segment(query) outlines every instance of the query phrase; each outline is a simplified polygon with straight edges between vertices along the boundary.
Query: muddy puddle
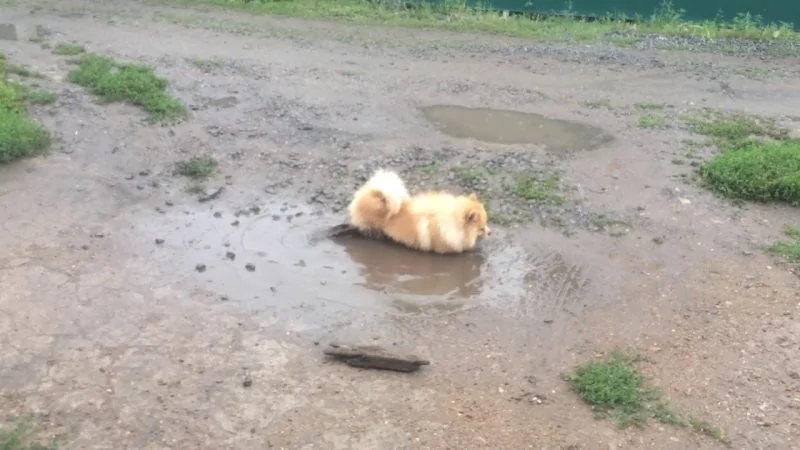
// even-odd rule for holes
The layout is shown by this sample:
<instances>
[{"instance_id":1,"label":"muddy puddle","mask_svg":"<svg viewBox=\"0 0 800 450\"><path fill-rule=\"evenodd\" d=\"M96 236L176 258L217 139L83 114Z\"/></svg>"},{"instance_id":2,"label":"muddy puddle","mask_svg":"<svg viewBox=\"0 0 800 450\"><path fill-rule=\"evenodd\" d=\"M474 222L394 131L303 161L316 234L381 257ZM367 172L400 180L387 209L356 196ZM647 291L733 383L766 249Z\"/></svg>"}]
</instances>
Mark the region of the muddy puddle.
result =
<instances>
[{"instance_id":1,"label":"muddy puddle","mask_svg":"<svg viewBox=\"0 0 800 450\"><path fill-rule=\"evenodd\" d=\"M589 150L611 141L612 137L599 128L575 122L549 118L538 114L485 108L472 108L448 105L435 105L422 108L423 115L442 132L455 138L470 138L492 143L505 144L533 144L542 145L553 151Z\"/></svg>"},{"instance_id":2,"label":"muddy puddle","mask_svg":"<svg viewBox=\"0 0 800 450\"><path fill-rule=\"evenodd\" d=\"M483 242L478 251L459 255L440 255L411 251L393 244L354 237L319 238L329 227L337 224L341 218L319 216L305 206L287 203L236 211L217 209L175 211L140 219L135 223L136 234L149 242L148 258L164 272L220 296L223 301L236 301L302 316L303 320L319 324L342 319L341 313L364 310L400 315L443 315L478 308L504 309L513 314L546 320L550 317L581 303L587 281L581 270L557 253L530 254L504 240L501 234Z\"/></svg>"}]
</instances>

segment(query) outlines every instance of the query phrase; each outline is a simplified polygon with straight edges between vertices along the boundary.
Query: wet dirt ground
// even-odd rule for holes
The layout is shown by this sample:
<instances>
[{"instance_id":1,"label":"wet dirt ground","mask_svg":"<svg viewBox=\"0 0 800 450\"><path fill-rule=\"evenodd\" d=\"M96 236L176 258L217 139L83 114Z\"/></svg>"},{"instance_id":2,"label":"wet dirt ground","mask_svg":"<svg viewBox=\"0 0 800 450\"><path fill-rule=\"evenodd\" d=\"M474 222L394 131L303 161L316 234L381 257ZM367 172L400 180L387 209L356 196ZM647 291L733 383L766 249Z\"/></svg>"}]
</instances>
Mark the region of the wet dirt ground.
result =
<instances>
[{"instance_id":1,"label":"wet dirt ground","mask_svg":"<svg viewBox=\"0 0 800 450\"><path fill-rule=\"evenodd\" d=\"M184 123L163 127L146 125L136 107L98 104L80 88L63 81L71 65L35 41L0 41L0 52L48 77L39 83L60 95L57 103L35 113L61 139L51 155L0 167L0 287L0 407L7 419L35 412L47 434L66 434L68 449L452 448L475 449L721 448L719 441L655 423L643 430L619 431L609 421L597 421L560 378L564 371L617 345L634 348L646 358L643 368L676 408L722 428L737 449L786 449L796 447L800 429L800 282L760 248L780 237L781 226L797 219L797 209L759 205L735 206L682 179L692 168L674 161L687 152L679 116L706 107L772 116L796 130L799 60L612 48L604 45L541 45L514 39L331 24L121 2L40 2L35 6L0 6L4 20L46 29L48 43L75 41L94 51L154 65L192 112ZM413 190L434 187L481 193L498 225L476 254L447 257L418 254L377 242L319 239L320 230L343 221L348 194L380 165L400 170ZM375 343L416 353L432 362L415 375L359 370L323 360L322 347L332 340ZM186 191L187 180L173 175L174 163L211 153L221 164L207 188L225 187L219 198L205 203ZM543 179L558 173L559 200L525 195L513 186L523 177ZM636 103L663 104L668 128L641 129Z\"/></svg>"}]
</instances>

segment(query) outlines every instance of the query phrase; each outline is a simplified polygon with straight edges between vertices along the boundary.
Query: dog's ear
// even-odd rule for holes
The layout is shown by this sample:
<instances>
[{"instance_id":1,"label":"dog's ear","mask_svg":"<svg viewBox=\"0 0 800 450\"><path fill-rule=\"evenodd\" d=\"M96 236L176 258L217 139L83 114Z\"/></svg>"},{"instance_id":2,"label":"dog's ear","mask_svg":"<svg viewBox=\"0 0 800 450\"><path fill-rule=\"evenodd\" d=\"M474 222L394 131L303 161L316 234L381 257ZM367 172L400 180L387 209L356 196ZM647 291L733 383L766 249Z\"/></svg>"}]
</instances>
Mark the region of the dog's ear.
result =
<instances>
[{"instance_id":1,"label":"dog's ear","mask_svg":"<svg viewBox=\"0 0 800 450\"><path fill-rule=\"evenodd\" d=\"M470 194L468 198L473 201L478 201L478 197L477 196L474 192Z\"/></svg>"},{"instance_id":2,"label":"dog's ear","mask_svg":"<svg viewBox=\"0 0 800 450\"><path fill-rule=\"evenodd\" d=\"M466 215L466 219L467 223L474 223L478 220L478 215L476 211L468 211Z\"/></svg>"}]
</instances>

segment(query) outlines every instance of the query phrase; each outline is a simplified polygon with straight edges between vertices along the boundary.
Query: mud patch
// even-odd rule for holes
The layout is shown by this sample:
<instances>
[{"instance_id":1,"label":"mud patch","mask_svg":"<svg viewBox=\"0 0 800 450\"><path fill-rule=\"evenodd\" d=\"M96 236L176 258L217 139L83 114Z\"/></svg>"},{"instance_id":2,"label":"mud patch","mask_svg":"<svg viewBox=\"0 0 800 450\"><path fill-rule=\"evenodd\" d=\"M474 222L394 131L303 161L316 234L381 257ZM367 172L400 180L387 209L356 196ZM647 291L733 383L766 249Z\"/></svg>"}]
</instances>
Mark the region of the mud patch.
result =
<instances>
[{"instance_id":1,"label":"mud patch","mask_svg":"<svg viewBox=\"0 0 800 450\"><path fill-rule=\"evenodd\" d=\"M549 318L554 312L581 302L586 281L579 269L571 266L558 254L533 255L499 237L482 242L478 251L459 255L440 255L412 251L394 244L356 237L342 237L320 240L318 233L341 218L325 217L302 204L285 203L234 211L215 209L196 209L141 218L135 222L136 235L151 247L150 260L171 277L198 284L223 299L274 310L276 315L298 317L297 310L302 310L302 320L321 327L333 320L342 320L353 311L364 310L394 315L441 315L479 308L510 310L515 315ZM198 265L204 266L203 272L195 270Z\"/></svg>"},{"instance_id":2,"label":"mud patch","mask_svg":"<svg viewBox=\"0 0 800 450\"><path fill-rule=\"evenodd\" d=\"M457 138L470 138L482 141L501 144L535 144L542 145L553 151L586 150L593 149L612 140L611 136L599 128L575 122L548 118L538 114L507 110L500 110L485 108L472 108L449 105L435 105L422 108L423 115L442 132Z\"/></svg>"}]
</instances>

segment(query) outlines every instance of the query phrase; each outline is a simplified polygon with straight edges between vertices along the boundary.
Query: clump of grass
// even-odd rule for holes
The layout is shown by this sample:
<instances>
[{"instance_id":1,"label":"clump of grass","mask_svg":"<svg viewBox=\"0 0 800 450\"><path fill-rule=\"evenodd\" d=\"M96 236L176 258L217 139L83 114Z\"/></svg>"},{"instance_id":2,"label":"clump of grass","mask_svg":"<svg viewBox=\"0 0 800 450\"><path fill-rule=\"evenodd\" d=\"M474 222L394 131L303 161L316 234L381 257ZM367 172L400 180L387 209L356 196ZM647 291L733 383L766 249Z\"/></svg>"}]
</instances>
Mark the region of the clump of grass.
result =
<instances>
[{"instance_id":1,"label":"clump of grass","mask_svg":"<svg viewBox=\"0 0 800 450\"><path fill-rule=\"evenodd\" d=\"M52 53L57 55L72 56L78 55L87 52L84 46L80 44L72 43L59 43L52 49Z\"/></svg>"},{"instance_id":2,"label":"clump of grass","mask_svg":"<svg viewBox=\"0 0 800 450\"><path fill-rule=\"evenodd\" d=\"M791 264L796 271L800 271L800 227L786 227L785 233L790 240L774 243L766 249L771 253L778 255Z\"/></svg>"},{"instance_id":3,"label":"clump of grass","mask_svg":"<svg viewBox=\"0 0 800 450\"><path fill-rule=\"evenodd\" d=\"M29 117L26 110L24 90L22 86L7 81L7 74L6 70L8 66L4 57L0 54L0 163L7 163L23 157L27 157L43 153L49 147L51 140L49 133L40 125Z\"/></svg>"},{"instance_id":4,"label":"clump of grass","mask_svg":"<svg viewBox=\"0 0 800 450\"><path fill-rule=\"evenodd\" d=\"M182 102L166 93L168 84L167 80L156 75L152 67L140 64L120 63L108 57L90 53L84 55L77 60L78 67L70 72L67 77L68 81L85 87L103 101L108 102L127 102L140 107L148 113L148 120L152 122L166 122L178 120L186 116L186 109Z\"/></svg>"},{"instance_id":5,"label":"clump of grass","mask_svg":"<svg viewBox=\"0 0 800 450\"><path fill-rule=\"evenodd\" d=\"M607 109L611 110L613 107L609 99L600 99L596 100L585 101L583 104L587 107L593 109Z\"/></svg>"},{"instance_id":6,"label":"clump of grass","mask_svg":"<svg viewBox=\"0 0 800 450\"><path fill-rule=\"evenodd\" d=\"M783 140L778 142L760 141L745 141L733 149L724 151L710 159L699 167L699 174L710 188L730 198L763 202L778 201L796 205L800 204L800 140Z\"/></svg>"},{"instance_id":7,"label":"clump of grass","mask_svg":"<svg viewBox=\"0 0 800 450\"><path fill-rule=\"evenodd\" d=\"M189 62L198 68L205 71L210 71L224 67L225 63L224 61L216 59L191 59Z\"/></svg>"},{"instance_id":8,"label":"clump of grass","mask_svg":"<svg viewBox=\"0 0 800 450\"><path fill-rule=\"evenodd\" d=\"M661 110L665 108L665 106L663 103L645 102L639 102L634 105L636 109L645 110Z\"/></svg>"},{"instance_id":9,"label":"clump of grass","mask_svg":"<svg viewBox=\"0 0 800 450\"><path fill-rule=\"evenodd\" d=\"M43 78L43 75L31 69L18 65L14 64L6 63L5 71L7 75L16 75L23 78Z\"/></svg>"},{"instance_id":10,"label":"clump of grass","mask_svg":"<svg viewBox=\"0 0 800 450\"><path fill-rule=\"evenodd\" d=\"M36 105L46 105L54 103L58 98L56 94L50 91L46 90L26 90L23 95L25 99L29 104Z\"/></svg>"},{"instance_id":11,"label":"clump of grass","mask_svg":"<svg viewBox=\"0 0 800 450\"><path fill-rule=\"evenodd\" d=\"M514 195L525 200L543 203L550 203L559 205L564 203L565 199L561 194L561 186L559 176L554 173L545 176L521 175L517 176L514 184L511 189Z\"/></svg>"},{"instance_id":12,"label":"clump of grass","mask_svg":"<svg viewBox=\"0 0 800 450\"><path fill-rule=\"evenodd\" d=\"M637 124L639 128L646 129L663 129L667 127L666 120L664 116L655 114L646 114L640 118Z\"/></svg>"},{"instance_id":13,"label":"clump of grass","mask_svg":"<svg viewBox=\"0 0 800 450\"><path fill-rule=\"evenodd\" d=\"M0 450L57 450L59 444L54 440L46 445L36 441L33 437L34 431L32 424L32 420L29 418L12 425L10 428L5 426L0 427Z\"/></svg>"},{"instance_id":14,"label":"clump of grass","mask_svg":"<svg viewBox=\"0 0 800 450\"><path fill-rule=\"evenodd\" d=\"M579 366L564 378L576 394L593 408L596 418L612 418L619 428L626 428L630 426L643 427L650 418L665 424L681 427L689 427L698 432L714 438L726 444L730 443L720 431L706 422L690 417L686 417L674 411L658 390L648 385L645 376L636 368L636 358L617 350L601 360L590 361Z\"/></svg>"},{"instance_id":15,"label":"clump of grass","mask_svg":"<svg viewBox=\"0 0 800 450\"><path fill-rule=\"evenodd\" d=\"M766 137L779 140L786 138L788 132L778 127L773 119L737 113L733 114L724 114L718 111L706 110L699 115L687 117L684 120L689 130L695 133L710 137L712 144L723 150L735 149L744 146L751 138Z\"/></svg>"},{"instance_id":16,"label":"clump of grass","mask_svg":"<svg viewBox=\"0 0 800 450\"><path fill-rule=\"evenodd\" d=\"M206 179L212 175L217 167L218 163L213 157L207 155L203 156L196 156L184 161L178 162L176 165L175 174L191 178L195 180L202 180Z\"/></svg>"}]
</instances>

